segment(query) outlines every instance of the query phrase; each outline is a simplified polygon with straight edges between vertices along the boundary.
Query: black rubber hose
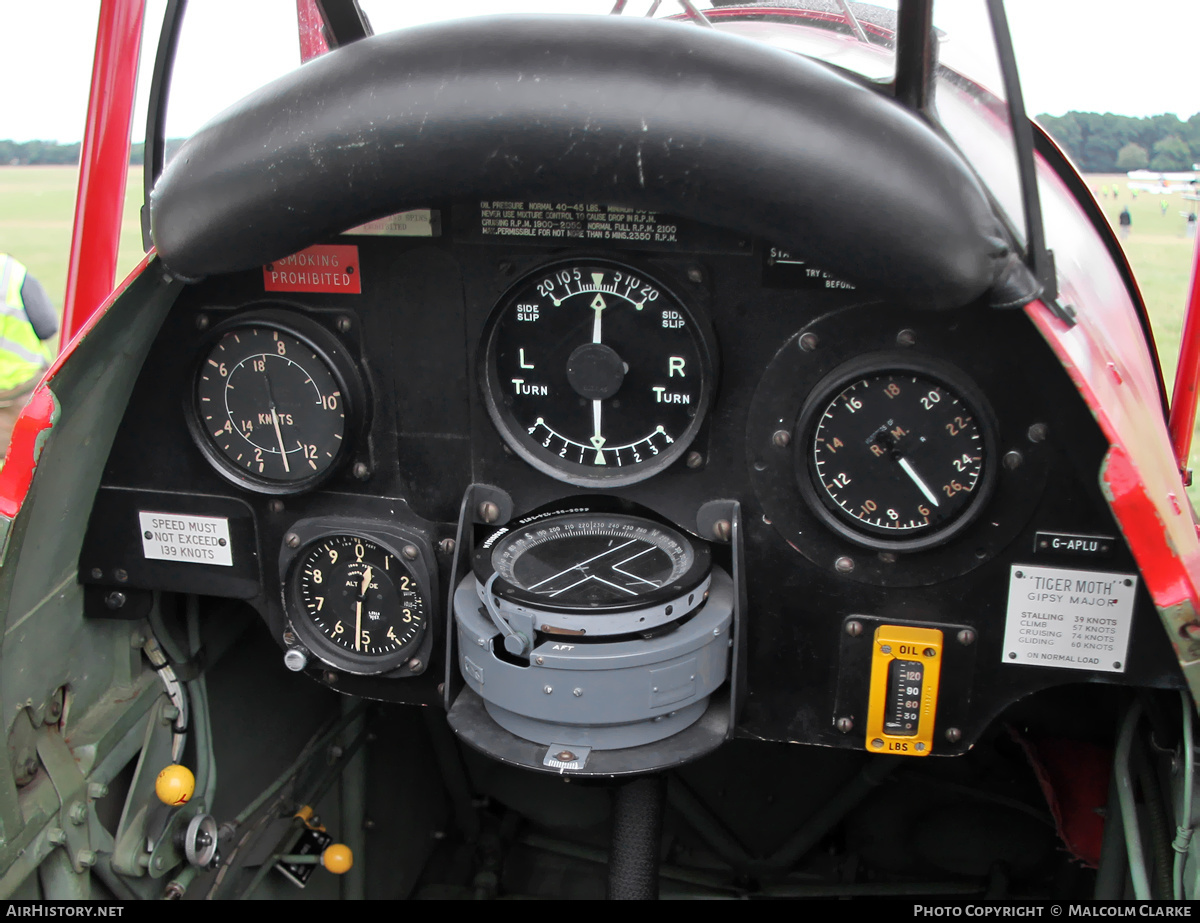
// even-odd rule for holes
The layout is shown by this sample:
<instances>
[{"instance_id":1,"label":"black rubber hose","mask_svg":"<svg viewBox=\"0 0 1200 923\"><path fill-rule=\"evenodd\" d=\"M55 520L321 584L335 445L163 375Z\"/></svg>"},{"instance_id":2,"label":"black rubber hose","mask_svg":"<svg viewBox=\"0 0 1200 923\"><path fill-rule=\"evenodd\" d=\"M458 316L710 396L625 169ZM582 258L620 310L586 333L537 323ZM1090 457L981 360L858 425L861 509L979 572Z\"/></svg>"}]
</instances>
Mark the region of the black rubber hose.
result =
<instances>
[{"instance_id":1,"label":"black rubber hose","mask_svg":"<svg viewBox=\"0 0 1200 923\"><path fill-rule=\"evenodd\" d=\"M616 790L613 813L612 836L609 865L608 900L657 900L660 854L665 798L665 777L660 774L641 777L622 785Z\"/></svg>"}]
</instances>

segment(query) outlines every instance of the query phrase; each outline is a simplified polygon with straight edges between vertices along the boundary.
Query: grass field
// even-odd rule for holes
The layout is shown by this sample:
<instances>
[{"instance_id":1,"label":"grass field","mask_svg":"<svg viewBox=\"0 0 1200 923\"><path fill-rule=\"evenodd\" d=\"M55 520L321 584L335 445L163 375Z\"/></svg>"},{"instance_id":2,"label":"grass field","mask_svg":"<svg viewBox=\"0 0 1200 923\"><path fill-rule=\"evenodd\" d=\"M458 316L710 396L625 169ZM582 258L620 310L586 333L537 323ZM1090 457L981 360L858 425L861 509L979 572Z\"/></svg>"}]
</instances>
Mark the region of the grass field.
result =
<instances>
[{"instance_id":1,"label":"grass field","mask_svg":"<svg viewBox=\"0 0 1200 923\"><path fill-rule=\"evenodd\" d=\"M1118 217L1122 208L1129 207L1132 220L1130 234L1122 243L1149 311L1168 388L1173 384L1184 305L1187 297L1194 240L1187 235L1186 214L1195 203L1184 200L1178 195L1156 196L1142 191L1135 198L1126 185L1128 179L1123 175L1093 175L1085 177L1114 228L1118 228Z\"/></svg>"},{"instance_id":2,"label":"grass field","mask_svg":"<svg viewBox=\"0 0 1200 923\"><path fill-rule=\"evenodd\" d=\"M67 267L78 173L74 167L47 166L43 167L0 167L0 252L9 253L25 264L44 286L61 312L65 293ZM117 273L117 279L124 278L142 257L139 212L141 200L142 169L132 166L129 171Z\"/></svg>"},{"instance_id":3,"label":"grass field","mask_svg":"<svg viewBox=\"0 0 1200 923\"><path fill-rule=\"evenodd\" d=\"M1183 312L1189 284L1193 241L1187 234L1186 212L1192 204L1175 195L1165 197L1167 207L1164 213L1161 197L1142 192L1134 199L1123 175L1096 175L1087 177L1106 215L1116 228L1120 209L1129 206L1132 217L1131 233L1123 243L1149 311L1167 386L1172 387L1178 354ZM77 174L74 167L0 167L0 250L18 257L43 283L61 311L63 304ZM142 177L141 167L129 170L117 279L123 278L142 257L139 218ZM1200 472L1200 427L1193 445L1193 466ZM1200 507L1200 482L1189 491L1194 504Z\"/></svg>"}]
</instances>

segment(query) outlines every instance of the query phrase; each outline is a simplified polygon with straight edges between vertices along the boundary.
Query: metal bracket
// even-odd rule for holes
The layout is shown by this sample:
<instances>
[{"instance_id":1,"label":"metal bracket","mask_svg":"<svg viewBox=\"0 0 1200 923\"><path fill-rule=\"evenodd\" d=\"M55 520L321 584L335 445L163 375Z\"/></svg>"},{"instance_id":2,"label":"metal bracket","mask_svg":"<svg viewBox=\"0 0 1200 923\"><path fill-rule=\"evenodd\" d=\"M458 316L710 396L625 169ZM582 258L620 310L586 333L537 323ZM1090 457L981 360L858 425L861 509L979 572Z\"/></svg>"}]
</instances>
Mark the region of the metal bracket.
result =
<instances>
[{"instance_id":1,"label":"metal bracket","mask_svg":"<svg viewBox=\"0 0 1200 923\"><path fill-rule=\"evenodd\" d=\"M697 514L697 534L708 542L729 543L732 537L732 524L739 514L739 504L737 500L719 499L709 501L702 505Z\"/></svg>"},{"instance_id":2,"label":"metal bracket","mask_svg":"<svg viewBox=\"0 0 1200 923\"><path fill-rule=\"evenodd\" d=\"M742 705L746 695L747 649L745 641L745 624L748 605L745 581L744 551L740 502L736 500L720 499L706 502L697 513L698 534L711 541L728 544L731 550L731 573L734 591L734 607L731 631L732 648L729 674L730 690L730 722L727 734L730 739L734 736Z\"/></svg>"},{"instance_id":3,"label":"metal bracket","mask_svg":"<svg viewBox=\"0 0 1200 923\"><path fill-rule=\"evenodd\" d=\"M1064 323L1069 327L1075 326L1076 322L1075 318L1076 314L1074 307L1070 304L1062 301L1056 297L1043 300L1053 315Z\"/></svg>"},{"instance_id":4,"label":"metal bracket","mask_svg":"<svg viewBox=\"0 0 1200 923\"><path fill-rule=\"evenodd\" d=\"M167 836L170 818L163 816L169 809L158 801L154 788L155 779L160 771L172 762L171 755L173 707L169 699L163 694L151 709L139 758L116 834L111 863L115 871L125 875L141 876L146 874L147 851L156 849ZM160 854L164 867L159 873L166 871L166 854Z\"/></svg>"},{"instance_id":5,"label":"metal bracket","mask_svg":"<svg viewBox=\"0 0 1200 923\"><path fill-rule=\"evenodd\" d=\"M72 867L76 873L83 874L94 861L89 834L90 801L88 796L87 781L70 750L55 727L43 726L37 733L36 742L38 757L47 772L59 799L58 825L63 834L58 844L65 846Z\"/></svg>"},{"instance_id":6,"label":"metal bracket","mask_svg":"<svg viewBox=\"0 0 1200 923\"><path fill-rule=\"evenodd\" d=\"M463 686L457 663L456 646L457 631L454 615L454 591L466 570L470 570L474 547L474 524L479 523L497 525L507 522L513 514L513 502L511 496L500 488L484 484L470 484L464 493L457 525L453 559L450 572L450 589L446 602L446 652L445 675L442 687L443 708L448 712ZM484 504L495 504L496 517L489 522L481 517Z\"/></svg>"},{"instance_id":7,"label":"metal bracket","mask_svg":"<svg viewBox=\"0 0 1200 923\"><path fill-rule=\"evenodd\" d=\"M567 770L581 770L585 768L592 748L587 746L573 745L569 746L555 743L548 746L543 762L543 766L563 772Z\"/></svg>"}]
</instances>

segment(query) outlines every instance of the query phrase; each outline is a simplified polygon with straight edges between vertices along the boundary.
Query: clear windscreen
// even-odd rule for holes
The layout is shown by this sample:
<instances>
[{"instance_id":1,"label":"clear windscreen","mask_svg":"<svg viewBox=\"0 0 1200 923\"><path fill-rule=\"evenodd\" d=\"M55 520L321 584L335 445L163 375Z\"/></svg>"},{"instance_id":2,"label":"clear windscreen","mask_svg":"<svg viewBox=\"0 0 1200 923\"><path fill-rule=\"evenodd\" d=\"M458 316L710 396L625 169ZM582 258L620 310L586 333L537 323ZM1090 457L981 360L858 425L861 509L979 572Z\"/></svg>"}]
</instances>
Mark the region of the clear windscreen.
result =
<instances>
[{"instance_id":1,"label":"clear windscreen","mask_svg":"<svg viewBox=\"0 0 1200 923\"><path fill-rule=\"evenodd\" d=\"M1026 236L1025 217L1010 108L1006 95L997 47L985 0L935 0L934 23L938 38L939 69L935 80L933 104L937 119L983 181L1006 216L1016 239L1023 242Z\"/></svg>"},{"instance_id":2,"label":"clear windscreen","mask_svg":"<svg viewBox=\"0 0 1200 923\"><path fill-rule=\"evenodd\" d=\"M898 0L875 3L853 3L842 0L776 0L767 4L698 0L466 0L445 4L396 3L391 0L361 0L361 8L374 34L447 20L504 13L643 16L677 21L680 28L714 28L782 50L811 57L884 85L894 80ZM264 84L302 65L296 0L207 0L187 5L170 82L164 129L168 160L180 142L226 108ZM949 136L975 168L1007 216L1018 239L1024 239L1024 218L1009 112L985 0L935 0L934 19L940 66L935 82L934 111ZM147 10L140 95L142 120L134 122L133 138L145 137L144 114L164 0L150 0Z\"/></svg>"}]
</instances>

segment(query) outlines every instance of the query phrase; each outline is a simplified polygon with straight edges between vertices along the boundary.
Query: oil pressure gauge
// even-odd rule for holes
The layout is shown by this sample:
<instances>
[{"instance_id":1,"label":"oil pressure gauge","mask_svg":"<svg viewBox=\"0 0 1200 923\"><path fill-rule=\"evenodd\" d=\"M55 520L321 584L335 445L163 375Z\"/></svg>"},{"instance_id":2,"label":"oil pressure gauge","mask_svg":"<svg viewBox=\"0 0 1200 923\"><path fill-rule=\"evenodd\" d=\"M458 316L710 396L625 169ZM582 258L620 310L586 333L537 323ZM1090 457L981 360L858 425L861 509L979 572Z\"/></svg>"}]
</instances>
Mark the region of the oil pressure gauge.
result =
<instances>
[{"instance_id":1,"label":"oil pressure gauge","mask_svg":"<svg viewBox=\"0 0 1200 923\"><path fill-rule=\"evenodd\" d=\"M994 428L987 402L962 375L938 362L891 361L887 356L869 356L841 367L818 386L799 417L797 439L806 451L797 459L799 488L817 514L841 535L867 547L914 551L940 544L967 526L979 514L994 481Z\"/></svg>"}]
</instances>

